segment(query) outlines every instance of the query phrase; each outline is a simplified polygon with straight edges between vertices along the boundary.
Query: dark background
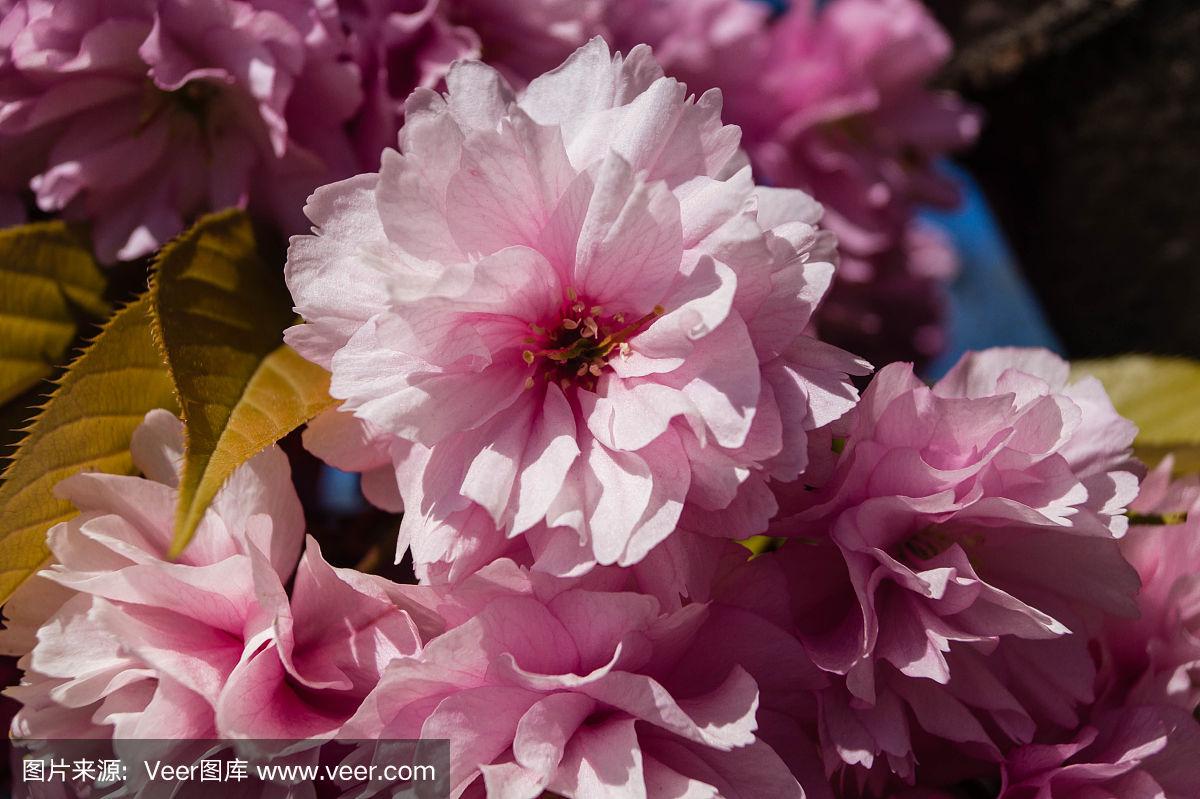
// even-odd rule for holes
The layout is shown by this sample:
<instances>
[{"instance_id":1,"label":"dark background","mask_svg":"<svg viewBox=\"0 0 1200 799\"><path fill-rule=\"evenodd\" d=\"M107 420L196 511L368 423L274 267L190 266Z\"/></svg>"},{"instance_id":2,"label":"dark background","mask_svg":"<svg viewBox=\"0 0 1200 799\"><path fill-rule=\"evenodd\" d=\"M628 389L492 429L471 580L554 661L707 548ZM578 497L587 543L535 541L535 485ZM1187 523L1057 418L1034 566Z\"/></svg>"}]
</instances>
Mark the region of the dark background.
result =
<instances>
[{"instance_id":1,"label":"dark background","mask_svg":"<svg viewBox=\"0 0 1200 799\"><path fill-rule=\"evenodd\" d=\"M1200 4L1194 0L926 0L955 40L958 52L941 81L983 106L988 118L979 144L960 160L980 182L1053 326L1071 357L1097 357L1135 351L1200 357Z\"/></svg>"}]
</instances>

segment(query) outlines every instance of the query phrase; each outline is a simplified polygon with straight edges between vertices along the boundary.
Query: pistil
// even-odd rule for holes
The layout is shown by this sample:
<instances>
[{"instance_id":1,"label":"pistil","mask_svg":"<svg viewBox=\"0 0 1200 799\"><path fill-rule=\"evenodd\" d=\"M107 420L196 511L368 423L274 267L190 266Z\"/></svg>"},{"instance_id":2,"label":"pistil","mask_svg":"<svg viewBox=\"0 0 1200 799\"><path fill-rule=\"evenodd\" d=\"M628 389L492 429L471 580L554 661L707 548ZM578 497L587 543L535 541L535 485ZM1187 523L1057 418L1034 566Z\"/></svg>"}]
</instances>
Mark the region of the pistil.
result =
<instances>
[{"instance_id":1,"label":"pistil","mask_svg":"<svg viewBox=\"0 0 1200 799\"><path fill-rule=\"evenodd\" d=\"M628 355L630 351L629 340L647 327L666 311L661 305L631 323L626 323L624 314L619 312L606 316L604 307L584 302L574 289L569 289L557 324L546 326L530 324L531 335L524 339L527 344L543 343L543 347L524 349L522 359L529 366L543 369L547 381L557 380L565 390L574 385L594 391L598 380L614 354ZM536 384L531 375L525 382L526 389Z\"/></svg>"}]
</instances>

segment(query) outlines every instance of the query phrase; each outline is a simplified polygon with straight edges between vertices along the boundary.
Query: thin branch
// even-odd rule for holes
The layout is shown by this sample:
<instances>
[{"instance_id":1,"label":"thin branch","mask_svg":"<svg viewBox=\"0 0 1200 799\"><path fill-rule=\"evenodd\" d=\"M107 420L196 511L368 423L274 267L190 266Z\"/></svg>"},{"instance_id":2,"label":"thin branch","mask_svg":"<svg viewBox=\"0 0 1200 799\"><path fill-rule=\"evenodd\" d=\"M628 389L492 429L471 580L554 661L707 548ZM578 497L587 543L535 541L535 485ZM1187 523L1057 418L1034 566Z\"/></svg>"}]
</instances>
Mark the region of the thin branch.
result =
<instances>
[{"instance_id":1,"label":"thin branch","mask_svg":"<svg viewBox=\"0 0 1200 799\"><path fill-rule=\"evenodd\" d=\"M1050 0L1015 23L984 37L963 49L948 67L944 76L949 84L961 89L968 88L976 90L991 88L1010 79L1030 66L1052 55L1063 52L1109 28L1144 4L1145 0Z\"/></svg>"}]
</instances>

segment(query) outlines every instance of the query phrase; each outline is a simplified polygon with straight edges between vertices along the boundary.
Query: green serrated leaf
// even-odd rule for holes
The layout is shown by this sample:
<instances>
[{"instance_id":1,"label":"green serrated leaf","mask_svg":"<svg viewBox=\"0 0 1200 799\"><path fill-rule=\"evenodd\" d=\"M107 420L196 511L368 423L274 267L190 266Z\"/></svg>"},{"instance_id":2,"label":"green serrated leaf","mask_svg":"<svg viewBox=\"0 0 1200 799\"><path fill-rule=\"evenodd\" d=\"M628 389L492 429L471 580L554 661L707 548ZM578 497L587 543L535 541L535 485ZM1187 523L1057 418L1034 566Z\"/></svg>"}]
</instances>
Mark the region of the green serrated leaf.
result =
<instances>
[{"instance_id":1,"label":"green serrated leaf","mask_svg":"<svg viewBox=\"0 0 1200 799\"><path fill-rule=\"evenodd\" d=\"M232 412L190 498L185 502L185 495L181 495L180 506L191 511L184 518L184 533L177 531L173 546L175 556L183 550L207 508L223 484L238 467L267 447L334 404L328 393L330 374L303 358L284 344L262 360Z\"/></svg>"},{"instance_id":2,"label":"green serrated leaf","mask_svg":"<svg viewBox=\"0 0 1200 799\"><path fill-rule=\"evenodd\" d=\"M132 433L150 409L165 408L178 412L170 379L151 334L148 298L144 296L116 313L80 356L71 363L14 454L0 489L0 602L6 601L23 581L48 561L45 534L50 527L75 515L74 506L54 496L53 487L62 479L86 469L119 474L135 474L129 448Z\"/></svg>"},{"instance_id":3,"label":"green serrated leaf","mask_svg":"<svg viewBox=\"0 0 1200 799\"><path fill-rule=\"evenodd\" d=\"M86 240L61 222L45 222L0 230L0 280L5 288L0 293L0 405L7 403L51 375L55 368L63 363L78 332L79 322L84 318L104 319L110 311L102 296L106 285L106 278L96 263Z\"/></svg>"},{"instance_id":4,"label":"green serrated leaf","mask_svg":"<svg viewBox=\"0 0 1200 799\"><path fill-rule=\"evenodd\" d=\"M208 216L163 250L156 262L151 288L157 335L179 397L185 431L185 457L173 548L176 555L186 546L220 486L239 465L331 404L328 394L328 374L282 345L282 331L293 322L292 302L283 280L282 264L264 259L252 225L243 212L229 211Z\"/></svg>"},{"instance_id":5,"label":"green serrated leaf","mask_svg":"<svg viewBox=\"0 0 1200 799\"><path fill-rule=\"evenodd\" d=\"M1111 359L1076 362L1073 366L1074 376L1093 375L1103 383L1117 411L1135 423L1140 428L1135 444L1138 455L1148 462L1155 462L1170 453L1176 453L1176 471L1194 471L1200 468L1200 362L1181 358L1138 355L1130 355Z\"/></svg>"}]
</instances>

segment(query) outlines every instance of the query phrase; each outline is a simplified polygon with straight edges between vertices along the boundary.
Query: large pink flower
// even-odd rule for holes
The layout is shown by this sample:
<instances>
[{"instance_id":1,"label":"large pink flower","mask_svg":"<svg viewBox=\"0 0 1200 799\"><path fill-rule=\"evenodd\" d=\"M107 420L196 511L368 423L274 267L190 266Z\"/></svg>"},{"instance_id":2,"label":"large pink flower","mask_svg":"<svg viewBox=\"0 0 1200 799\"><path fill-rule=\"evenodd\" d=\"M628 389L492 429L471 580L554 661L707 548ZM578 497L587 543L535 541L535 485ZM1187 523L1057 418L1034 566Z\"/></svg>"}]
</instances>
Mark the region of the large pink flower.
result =
<instances>
[{"instance_id":1,"label":"large pink flower","mask_svg":"<svg viewBox=\"0 0 1200 799\"><path fill-rule=\"evenodd\" d=\"M915 378L907 365L893 364L878 374L856 408L833 427L845 445L831 477L816 491L795 487L790 515L778 524L777 533L798 537L784 546L779 559L793 589L792 607L799 635L818 667L844 678L822 696L822 737L829 759L870 768L882 754L897 774L911 771L910 721L978 756L995 757L1006 743L1028 741L1037 724L1075 727L1074 705L1090 700L1095 671L1083 637L1066 634L1094 630L1101 613L1133 615L1137 575L1123 558L1116 539L1125 531L1124 509L1137 493L1137 473L1128 451L1135 428L1116 414L1096 380L1067 384L1067 364L1046 351L992 350L968 356L931 389Z\"/></svg>"},{"instance_id":2,"label":"large pink flower","mask_svg":"<svg viewBox=\"0 0 1200 799\"><path fill-rule=\"evenodd\" d=\"M804 796L803 791L778 754L754 735L759 696L754 680L716 644L729 617L713 618L702 604L667 612L654 599L637 593L584 589L553 578L541 579L501 559L449 591L423 589L447 629L429 640L420 655L393 661L378 687L343 731L348 738L449 738L451 743L451 795L503 797L533 799L546 791L579 799L612 796ZM768 641L761 641L760 653L773 652Z\"/></svg>"},{"instance_id":3,"label":"large pink flower","mask_svg":"<svg viewBox=\"0 0 1200 799\"><path fill-rule=\"evenodd\" d=\"M389 660L419 651L421 641L398 588L377 577L329 567L312 540L293 577L304 524L285 455L274 446L238 469L222 489L181 558L166 560L172 535L182 443L180 423L166 411L154 411L134 435L132 454L147 478L83 474L65 480L57 490L80 507L81 515L52 529L49 539L56 563L36 579L62 586L61 605L36 632L36 645L21 662L25 680L9 692L24 705L13 723L13 734L20 738L289 739L331 737L374 687Z\"/></svg>"},{"instance_id":4,"label":"large pink flower","mask_svg":"<svg viewBox=\"0 0 1200 799\"><path fill-rule=\"evenodd\" d=\"M434 541L411 541L414 550L451 548L456 535L455 513L480 512L509 537L541 527L554 532L557 572L589 562L635 564L683 520L709 534L740 538L764 528L776 506L766 481L793 479L806 468L805 432L837 417L855 401L845 374L866 371L863 362L801 334L833 273L831 240L815 227L821 209L801 192L757 188L739 158L736 129L721 126L717 93L689 100L685 87L663 75L644 47L614 58L597 39L514 98L494 69L468 61L451 70L447 97L420 89L409 99L401 153L387 152L380 172L320 189L307 208L318 233L292 240L286 278L306 323L289 331L288 340L306 357L331 369L341 409L372 425L372 449L394 459L408 516L427 519Z\"/></svg>"},{"instance_id":5,"label":"large pink flower","mask_svg":"<svg viewBox=\"0 0 1200 799\"><path fill-rule=\"evenodd\" d=\"M317 184L355 172L354 152L342 127L361 102L358 70L344 60L345 42L333 5L315 0L276 2L149 0L65 0L21 0L0 21L0 141L7 154L3 170L29 180L41 209L92 222L96 253L106 262L143 256L180 231L187 221L207 209L252 205L290 230L300 229L302 200ZM13 182L6 173L0 187Z\"/></svg>"}]
</instances>

